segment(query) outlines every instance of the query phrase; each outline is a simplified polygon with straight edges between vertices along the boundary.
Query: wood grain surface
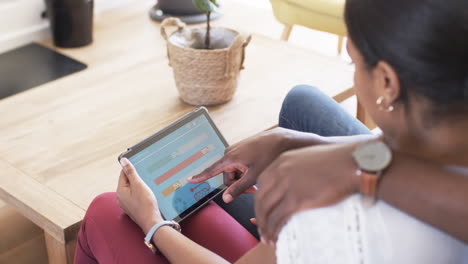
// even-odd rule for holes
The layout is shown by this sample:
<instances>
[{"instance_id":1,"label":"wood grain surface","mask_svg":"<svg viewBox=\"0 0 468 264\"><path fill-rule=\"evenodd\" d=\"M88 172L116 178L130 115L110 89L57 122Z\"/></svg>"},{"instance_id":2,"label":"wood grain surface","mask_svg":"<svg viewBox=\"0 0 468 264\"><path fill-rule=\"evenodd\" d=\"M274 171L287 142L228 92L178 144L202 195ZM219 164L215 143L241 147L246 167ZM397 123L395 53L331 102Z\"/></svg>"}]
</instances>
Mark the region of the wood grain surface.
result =
<instances>
[{"instance_id":1,"label":"wood grain surface","mask_svg":"<svg viewBox=\"0 0 468 264\"><path fill-rule=\"evenodd\" d=\"M45 230L50 245L56 241L63 243L74 240L79 223L92 199L101 192L115 191L120 168L116 157L128 147L147 137L194 108L182 102L179 98L166 55L165 43L159 33L159 24L150 20L146 14L150 4L139 1L125 8L115 9L98 16L95 23L95 42L90 46L78 49L56 49L89 65L88 69L0 101L0 197ZM326 57L255 33L251 43L247 48L245 66L236 95L232 101L226 104L208 108L215 122L231 144L276 125L282 101L289 90L295 85L304 83L317 86L327 94L342 101L351 92L346 89L352 86L353 67L337 58ZM231 4L225 8L232 11L216 23L236 28L237 23L243 31L256 21L243 20L243 9Z\"/></svg>"}]
</instances>

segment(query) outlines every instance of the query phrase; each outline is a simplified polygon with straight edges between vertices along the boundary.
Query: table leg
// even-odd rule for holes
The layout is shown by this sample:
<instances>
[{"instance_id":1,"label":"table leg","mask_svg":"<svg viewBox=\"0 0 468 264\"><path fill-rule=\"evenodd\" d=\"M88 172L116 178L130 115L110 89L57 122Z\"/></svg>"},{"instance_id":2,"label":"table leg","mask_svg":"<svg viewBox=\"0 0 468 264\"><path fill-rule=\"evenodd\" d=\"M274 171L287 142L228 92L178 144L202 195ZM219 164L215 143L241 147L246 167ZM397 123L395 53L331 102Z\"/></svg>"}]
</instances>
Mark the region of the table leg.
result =
<instances>
[{"instance_id":1,"label":"table leg","mask_svg":"<svg viewBox=\"0 0 468 264\"><path fill-rule=\"evenodd\" d=\"M49 260L49 264L72 264L73 262L76 244L76 239L66 242L65 244L57 239L51 235L45 232L45 239L47 250Z\"/></svg>"}]
</instances>

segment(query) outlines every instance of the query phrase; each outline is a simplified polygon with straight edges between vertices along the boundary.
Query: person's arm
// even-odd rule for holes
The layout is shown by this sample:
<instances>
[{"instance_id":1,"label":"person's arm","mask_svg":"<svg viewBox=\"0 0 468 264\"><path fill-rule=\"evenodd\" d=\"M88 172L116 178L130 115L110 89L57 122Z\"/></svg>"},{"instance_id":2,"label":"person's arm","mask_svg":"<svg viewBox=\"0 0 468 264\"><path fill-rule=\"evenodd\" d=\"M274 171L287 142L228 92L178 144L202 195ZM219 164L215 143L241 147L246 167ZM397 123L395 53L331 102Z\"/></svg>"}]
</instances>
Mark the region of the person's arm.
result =
<instances>
[{"instance_id":1,"label":"person's arm","mask_svg":"<svg viewBox=\"0 0 468 264\"><path fill-rule=\"evenodd\" d=\"M407 155L402 153L394 152L392 165L386 171L379 185L378 194L381 199L425 222L437 228L442 230L467 244L468 242L468 171L457 171L451 168L444 166L439 166Z\"/></svg>"},{"instance_id":2,"label":"person's arm","mask_svg":"<svg viewBox=\"0 0 468 264\"><path fill-rule=\"evenodd\" d=\"M264 240L269 241L276 241L278 233L291 215L305 209L329 206L344 199L359 190L359 180L356 174L357 167L352 158L351 154L357 147L357 143L349 144L324 144L320 146L307 147L283 153L262 172L258 179L259 189L256 195L255 211L258 225ZM430 163L402 153L394 152L394 159L389 168L385 171L379 186L379 198L417 218L438 228L468 244L468 205L468 172L456 171L446 167Z\"/></svg>"},{"instance_id":3,"label":"person's arm","mask_svg":"<svg viewBox=\"0 0 468 264\"><path fill-rule=\"evenodd\" d=\"M358 135L344 136L332 136L326 137L322 136L312 133L296 131L283 128L275 128L277 129L285 149L286 150L291 150L310 146L326 144L336 144L357 143L364 142L377 139L382 137L381 132L377 133L362 134Z\"/></svg>"},{"instance_id":4,"label":"person's arm","mask_svg":"<svg viewBox=\"0 0 468 264\"><path fill-rule=\"evenodd\" d=\"M140 177L132 164L125 158L121 159L122 168L117 189L117 197L120 206L123 210L142 230L144 234L148 233L152 226L163 221L158 205L157 201L153 193ZM204 264L215 263L223 264L228 262L221 257L191 240L171 227L167 226L162 226L153 234L152 241L170 262L175 264L182 263ZM261 263L276 263L270 261L275 259L274 250L266 250L267 246L261 245L253 249L242 258L245 263L258 263L257 259L262 258ZM206 235L212 235L207 233Z\"/></svg>"},{"instance_id":5,"label":"person's arm","mask_svg":"<svg viewBox=\"0 0 468 264\"><path fill-rule=\"evenodd\" d=\"M385 174L380 187L380 198L400 209L468 243L468 228L460 225L463 221L468 222L468 191L468 178L460 172L455 172L441 166L432 165L428 166L426 162L411 157L407 157L400 153L394 153L394 160L390 168ZM376 139L382 136L373 134L365 135L333 137L322 137L315 134L295 131L282 128L276 128L238 143L231 148L220 161L214 164L189 181L194 183L203 181L224 172L228 175L237 172L243 176L230 179L227 184L232 186L225 192L224 196L233 193L232 197L236 197L257 182L258 176L282 154L289 151L311 146L343 144L354 144ZM346 178L355 174L355 165L347 171L340 171L339 160L329 166ZM352 162L351 153L355 148L351 148L344 158ZM314 184L314 178L308 177L309 182L303 182L304 186ZM298 196L301 192L291 192L291 198ZM293 188L294 184L288 184L284 187ZM320 205L322 206L329 205L330 201ZM323 175L328 175L330 171L325 171ZM280 217L288 213L279 213ZM232 198L224 200L228 203ZM317 166L313 170L324 166ZM306 161L306 165L312 163Z\"/></svg>"},{"instance_id":6,"label":"person's arm","mask_svg":"<svg viewBox=\"0 0 468 264\"><path fill-rule=\"evenodd\" d=\"M180 263L206 264L213 263L219 264L228 263L226 260L214 253L194 242L171 227L163 226L157 231L153 237L153 242L161 252L170 262L175 264Z\"/></svg>"},{"instance_id":7,"label":"person's arm","mask_svg":"<svg viewBox=\"0 0 468 264\"><path fill-rule=\"evenodd\" d=\"M164 225L153 237L153 241L158 248L169 261L171 263L179 263L204 264L215 263L220 264L228 262L219 256L194 242L170 227ZM275 252L273 248L264 244L259 244L244 255L236 263L242 264L257 263L273 264L276 263Z\"/></svg>"},{"instance_id":8,"label":"person's arm","mask_svg":"<svg viewBox=\"0 0 468 264\"><path fill-rule=\"evenodd\" d=\"M399 152L394 152L392 164L386 172L379 186L379 198L425 222L448 233L464 242L468 243L468 191L468 172L457 171L443 166L433 164ZM283 138L290 142L286 145L295 146L291 149L308 146L317 145L317 141L323 144L357 143L379 138L381 135L375 134L351 136L327 137L321 137L310 133L294 132Z\"/></svg>"},{"instance_id":9,"label":"person's arm","mask_svg":"<svg viewBox=\"0 0 468 264\"><path fill-rule=\"evenodd\" d=\"M348 136L338 137L324 137L311 133L300 132L279 127L261 133L246 139L227 148L223 157L199 174L187 179L191 183L200 183L223 172L224 176L224 184L230 187L223 193L223 198L226 203L230 202L242 193L247 192L249 188L256 184L258 177L265 168L269 165L280 155L284 152L305 147L318 145L366 141L374 139L380 136L371 134L367 135Z\"/></svg>"},{"instance_id":10,"label":"person's arm","mask_svg":"<svg viewBox=\"0 0 468 264\"><path fill-rule=\"evenodd\" d=\"M239 259L236 263L237 264L256 264L260 263L264 264L272 264L276 263L276 255L275 248L270 246L263 243L259 243L256 247L252 249Z\"/></svg>"}]
</instances>

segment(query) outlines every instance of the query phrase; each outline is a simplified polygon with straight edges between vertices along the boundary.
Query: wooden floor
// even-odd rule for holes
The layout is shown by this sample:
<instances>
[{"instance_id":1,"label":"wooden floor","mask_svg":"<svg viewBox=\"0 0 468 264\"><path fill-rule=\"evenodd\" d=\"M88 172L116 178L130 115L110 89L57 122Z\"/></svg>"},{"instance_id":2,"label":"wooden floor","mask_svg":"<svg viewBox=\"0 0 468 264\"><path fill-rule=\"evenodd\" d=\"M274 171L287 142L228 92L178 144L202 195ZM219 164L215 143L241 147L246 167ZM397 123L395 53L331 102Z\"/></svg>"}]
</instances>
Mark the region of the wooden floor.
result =
<instances>
[{"instance_id":1,"label":"wooden floor","mask_svg":"<svg viewBox=\"0 0 468 264\"><path fill-rule=\"evenodd\" d=\"M46 252L43 232L31 222L15 212L15 211L0 201L0 264L6 263L13 264L34 263L38 264L47 263L47 256ZM246 18L247 23L239 23L239 28L258 34L279 38L282 30L282 25L275 20L269 8L269 0L259 0L251 2L250 7L246 15L251 15L250 20ZM337 37L326 33L322 33L302 28L297 28L293 33L290 42L302 47L308 47L315 52L319 51L328 56L334 56L333 52L337 49L329 46L337 41ZM356 107L355 97L343 103L344 108L354 115ZM237 1L248 4L250 1L242 0L229 0L232 1ZM347 54L342 54L343 59L347 60ZM250 23L252 20L259 21L254 24Z\"/></svg>"},{"instance_id":2,"label":"wooden floor","mask_svg":"<svg viewBox=\"0 0 468 264\"><path fill-rule=\"evenodd\" d=\"M47 263L47 254L45 244L43 231L31 222L0 201L0 232L1 236L0 243L0 263L5 264L25 264L30 263L43 264Z\"/></svg>"}]
</instances>

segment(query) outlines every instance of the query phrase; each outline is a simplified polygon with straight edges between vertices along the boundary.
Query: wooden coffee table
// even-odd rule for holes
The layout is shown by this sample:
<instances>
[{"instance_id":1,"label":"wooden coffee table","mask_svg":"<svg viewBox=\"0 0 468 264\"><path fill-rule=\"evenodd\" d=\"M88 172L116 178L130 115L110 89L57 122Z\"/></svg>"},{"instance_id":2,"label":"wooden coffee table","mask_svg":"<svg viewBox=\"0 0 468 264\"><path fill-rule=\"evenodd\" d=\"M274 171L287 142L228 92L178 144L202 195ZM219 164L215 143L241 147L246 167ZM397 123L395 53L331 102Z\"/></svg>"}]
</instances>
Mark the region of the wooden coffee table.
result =
<instances>
[{"instance_id":1,"label":"wooden coffee table","mask_svg":"<svg viewBox=\"0 0 468 264\"><path fill-rule=\"evenodd\" d=\"M125 8L112 10L97 17L95 28L95 43L89 47L59 51L88 64L89 69L0 101L0 198L39 226L44 228L50 263L72 263L77 232L87 207L95 196L101 193L115 190L120 168L116 157L126 148L153 133L194 108L182 102L179 98L166 56L165 44L159 33L159 24L149 20L147 14L149 4L142 1ZM313 84L323 89L325 93L340 101L352 92L345 89L352 86L353 68L337 58L329 58L292 46L287 43L255 34L251 43L247 49L245 69L242 73L239 88L233 100L226 104L209 108L213 118L227 139L232 143L275 126L282 101L290 88L299 83ZM235 18L227 16L217 23L232 23Z\"/></svg>"}]
</instances>

